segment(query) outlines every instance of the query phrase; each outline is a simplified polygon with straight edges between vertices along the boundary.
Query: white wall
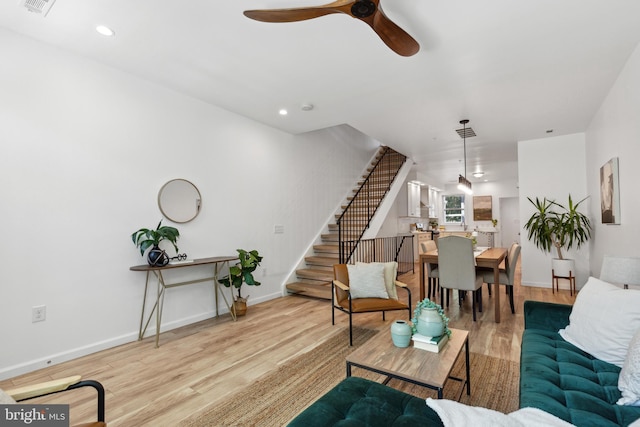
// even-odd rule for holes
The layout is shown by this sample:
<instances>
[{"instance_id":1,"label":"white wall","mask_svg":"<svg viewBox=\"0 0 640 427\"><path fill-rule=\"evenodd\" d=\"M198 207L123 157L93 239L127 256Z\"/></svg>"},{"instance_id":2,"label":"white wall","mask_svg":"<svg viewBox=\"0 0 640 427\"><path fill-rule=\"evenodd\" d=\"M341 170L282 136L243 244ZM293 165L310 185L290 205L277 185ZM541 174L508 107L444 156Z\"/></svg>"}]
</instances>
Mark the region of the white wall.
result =
<instances>
[{"instance_id":1,"label":"white wall","mask_svg":"<svg viewBox=\"0 0 640 427\"><path fill-rule=\"evenodd\" d=\"M194 258L235 254L235 248L258 249L265 258L259 276L263 286L246 290L251 296L249 304L280 296L285 279L298 258L348 192L379 144L346 125L295 137L132 76L0 29L0 50L3 56L0 72L0 167L2 175L0 220L4 227L1 250L0 321L3 346L0 356L0 379L136 339L144 285L144 274L129 271L130 266L145 263L129 238L139 227L155 227L161 217L156 200L158 190L167 180L179 177L194 182L202 194L202 212L193 222L180 225L179 249ZM207 283L167 291L162 330L211 317L214 311L212 289ZM207 272L203 267L174 272L169 280L193 278ZM47 321L31 323L31 307L47 305ZM273 234L274 224L284 225L285 234Z\"/></svg>"},{"instance_id":2,"label":"white wall","mask_svg":"<svg viewBox=\"0 0 640 427\"><path fill-rule=\"evenodd\" d=\"M640 246L637 241L640 236L640 199L638 195L637 184L640 180L640 169L638 162L640 155L640 45L634 51L600 108L592 120L586 132L587 162L587 180L589 192L592 196L591 215L594 219L595 230L591 254L591 274L598 277L604 254L640 257ZM600 199L599 168L613 157L619 157L619 168L621 225L602 225L600 215Z\"/></svg>"},{"instance_id":3,"label":"white wall","mask_svg":"<svg viewBox=\"0 0 640 427\"><path fill-rule=\"evenodd\" d=\"M520 194L520 222L523 227L535 209L527 199L544 198L555 200L562 204L566 204L570 193L575 203L587 196L586 172L585 135L581 133L569 135L524 141L518 143L518 167ZM527 239L527 232L522 230L521 242L522 278L523 285L551 287L551 259L557 257L555 250L550 254L543 252ZM587 280L589 273L589 243L578 251L563 252L563 257L575 259L577 274L576 285L579 289ZM593 200L590 198L581 204L581 212L588 214Z\"/></svg>"},{"instance_id":4,"label":"white wall","mask_svg":"<svg viewBox=\"0 0 640 427\"><path fill-rule=\"evenodd\" d=\"M640 256L640 248L637 243L640 232L640 201L635 190L635 183L640 181L640 169L636 164L640 154L640 122L637 117L640 112L640 45L630 57L584 134L572 135L520 142L518 147L521 221L523 225L534 210L525 197L545 196L565 200L569 191L575 199L590 196L583 211L588 213L594 227L592 238L586 248L568 255L577 260L578 276L578 287L585 283L589 275L599 276L603 255ZM619 170L621 217L621 225L605 225L601 223L599 170L611 157L619 157ZM545 255L527 240L523 229L522 242L522 284L550 287L550 255ZM547 155L553 151L554 156Z\"/></svg>"},{"instance_id":5,"label":"white wall","mask_svg":"<svg viewBox=\"0 0 640 427\"><path fill-rule=\"evenodd\" d=\"M497 228L500 229L502 223L500 209L500 198L511 197L518 197L518 183L514 180L489 182L472 183L473 195L465 197L465 210L466 222L468 229L492 227L491 221L475 221L473 218L473 196L492 196L492 214L493 218L498 219L498 223ZM500 244L501 237L499 233L496 237L496 244Z\"/></svg>"}]
</instances>

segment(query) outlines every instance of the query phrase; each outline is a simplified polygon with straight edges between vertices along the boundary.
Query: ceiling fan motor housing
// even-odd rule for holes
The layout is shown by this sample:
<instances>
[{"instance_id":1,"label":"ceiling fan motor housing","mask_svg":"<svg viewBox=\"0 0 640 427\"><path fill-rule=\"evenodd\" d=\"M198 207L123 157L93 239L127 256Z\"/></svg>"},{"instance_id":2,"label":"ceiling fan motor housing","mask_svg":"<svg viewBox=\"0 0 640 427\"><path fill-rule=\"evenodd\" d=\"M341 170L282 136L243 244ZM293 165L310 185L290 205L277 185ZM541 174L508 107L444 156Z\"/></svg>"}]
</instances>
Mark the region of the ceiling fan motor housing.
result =
<instances>
[{"instance_id":1,"label":"ceiling fan motor housing","mask_svg":"<svg viewBox=\"0 0 640 427\"><path fill-rule=\"evenodd\" d=\"M377 8L376 4L372 1L368 0L360 0L362 1L357 1L352 5L351 11L354 16L358 18L365 18L370 16L375 13Z\"/></svg>"}]
</instances>

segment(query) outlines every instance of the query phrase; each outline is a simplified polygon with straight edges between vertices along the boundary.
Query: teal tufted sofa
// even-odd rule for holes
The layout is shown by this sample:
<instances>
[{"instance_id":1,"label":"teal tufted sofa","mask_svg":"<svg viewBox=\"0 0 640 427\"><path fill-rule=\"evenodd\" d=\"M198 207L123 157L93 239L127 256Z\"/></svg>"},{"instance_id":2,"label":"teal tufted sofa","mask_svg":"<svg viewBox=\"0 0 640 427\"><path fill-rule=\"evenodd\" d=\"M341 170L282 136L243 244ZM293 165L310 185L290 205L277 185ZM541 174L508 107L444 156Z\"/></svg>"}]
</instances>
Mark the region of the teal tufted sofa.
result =
<instances>
[{"instance_id":1,"label":"teal tufted sofa","mask_svg":"<svg viewBox=\"0 0 640 427\"><path fill-rule=\"evenodd\" d=\"M532 407L543 410L577 426L627 426L640 417L640 407L620 406L615 403L621 396L618 387L619 367L597 359L567 342L557 332L568 324L572 306L531 301L526 301L524 305L525 327L523 334L521 350L519 408ZM314 427L335 426L358 427L443 426L441 420L423 399L412 396L381 384L357 377L348 377L298 415L289 425L293 427Z\"/></svg>"},{"instance_id":2,"label":"teal tufted sofa","mask_svg":"<svg viewBox=\"0 0 640 427\"><path fill-rule=\"evenodd\" d=\"M640 417L640 407L620 406L615 403L621 396L618 386L619 367L597 359L567 342L557 332L568 325L572 306L532 301L524 301L525 328L522 339L520 371L520 407L533 407L541 409L577 426L627 426Z\"/></svg>"},{"instance_id":3,"label":"teal tufted sofa","mask_svg":"<svg viewBox=\"0 0 640 427\"><path fill-rule=\"evenodd\" d=\"M438 427L444 427L436 412L427 405L424 399L415 397L382 384L358 377L348 377L315 402L289 423L289 427L320 427L333 426L356 427L413 427L417 426Z\"/></svg>"}]
</instances>

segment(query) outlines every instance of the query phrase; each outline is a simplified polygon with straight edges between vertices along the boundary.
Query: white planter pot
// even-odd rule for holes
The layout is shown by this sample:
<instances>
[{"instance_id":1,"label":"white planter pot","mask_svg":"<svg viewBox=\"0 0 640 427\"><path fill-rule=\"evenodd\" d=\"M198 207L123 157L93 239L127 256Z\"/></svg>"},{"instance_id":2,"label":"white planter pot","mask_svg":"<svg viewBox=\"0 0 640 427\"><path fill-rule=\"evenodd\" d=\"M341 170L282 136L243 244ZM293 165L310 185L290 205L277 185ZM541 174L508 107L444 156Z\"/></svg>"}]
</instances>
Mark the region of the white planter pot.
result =
<instances>
[{"instance_id":1,"label":"white planter pot","mask_svg":"<svg viewBox=\"0 0 640 427\"><path fill-rule=\"evenodd\" d=\"M558 277L569 277L571 272L571 276L575 277L576 275L575 267L575 263L573 259L563 259L553 258L552 263L553 274Z\"/></svg>"}]
</instances>

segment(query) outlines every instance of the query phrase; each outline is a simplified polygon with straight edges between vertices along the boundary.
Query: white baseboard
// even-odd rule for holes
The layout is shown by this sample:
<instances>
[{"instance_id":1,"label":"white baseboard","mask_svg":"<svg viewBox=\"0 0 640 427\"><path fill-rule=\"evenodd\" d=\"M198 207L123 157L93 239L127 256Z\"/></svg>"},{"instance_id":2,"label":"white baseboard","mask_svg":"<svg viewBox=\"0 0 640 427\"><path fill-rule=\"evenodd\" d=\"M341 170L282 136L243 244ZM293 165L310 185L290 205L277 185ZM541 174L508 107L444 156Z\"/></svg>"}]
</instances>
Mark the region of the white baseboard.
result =
<instances>
[{"instance_id":1,"label":"white baseboard","mask_svg":"<svg viewBox=\"0 0 640 427\"><path fill-rule=\"evenodd\" d=\"M138 337L138 331L137 330L119 336L62 352L45 356L19 364L3 368L0 368L0 380L3 380L58 364L84 356L131 342L136 341ZM214 317L216 313L212 310L162 324L161 331L164 332ZM275 293L270 295L254 298L249 300L248 304L252 305L283 296L279 293ZM152 336L156 333L151 321L144 337ZM228 308L224 305L218 309L220 315L229 313Z\"/></svg>"},{"instance_id":2,"label":"white baseboard","mask_svg":"<svg viewBox=\"0 0 640 427\"><path fill-rule=\"evenodd\" d=\"M3 380L58 364L90 354L130 342L137 340L138 331L110 339L58 353L44 356L44 357L32 360L19 364L0 369L0 380Z\"/></svg>"},{"instance_id":3,"label":"white baseboard","mask_svg":"<svg viewBox=\"0 0 640 427\"><path fill-rule=\"evenodd\" d=\"M535 287L542 288L551 289L551 284L547 283L527 282L529 283L522 283L522 286ZM559 284L558 286L559 290L565 290L569 291L570 289L568 280L566 280L560 279ZM577 288L578 291L581 288Z\"/></svg>"},{"instance_id":4,"label":"white baseboard","mask_svg":"<svg viewBox=\"0 0 640 427\"><path fill-rule=\"evenodd\" d=\"M549 283L537 282L530 282L524 283L523 281L522 286L534 287L543 288L551 288L551 286Z\"/></svg>"}]
</instances>

